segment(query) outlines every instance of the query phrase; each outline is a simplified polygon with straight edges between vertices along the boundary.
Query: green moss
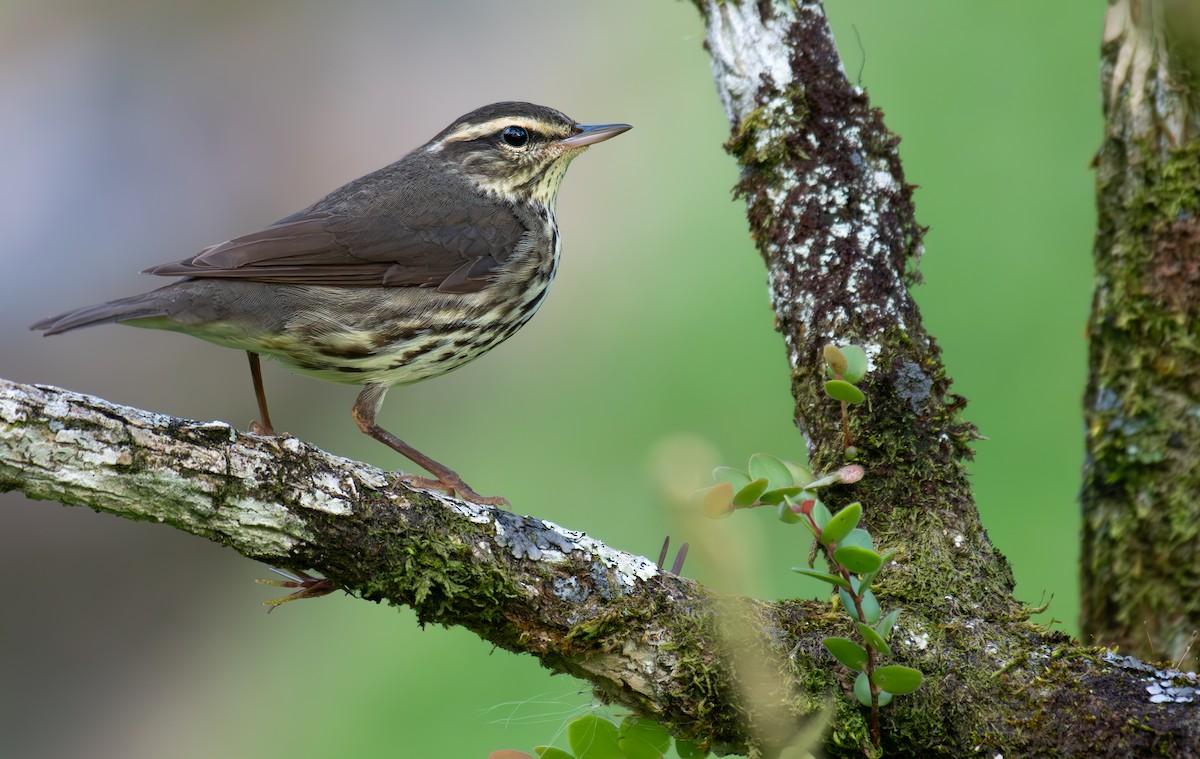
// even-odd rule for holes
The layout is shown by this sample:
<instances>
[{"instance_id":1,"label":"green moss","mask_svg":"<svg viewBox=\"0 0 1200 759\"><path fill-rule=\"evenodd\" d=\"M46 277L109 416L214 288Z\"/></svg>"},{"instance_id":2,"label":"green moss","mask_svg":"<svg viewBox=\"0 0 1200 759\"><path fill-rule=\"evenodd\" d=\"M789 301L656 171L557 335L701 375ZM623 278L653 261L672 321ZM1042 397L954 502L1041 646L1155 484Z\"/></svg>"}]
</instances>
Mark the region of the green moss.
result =
<instances>
[{"instance_id":1,"label":"green moss","mask_svg":"<svg viewBox=\"0 0 1200 759\"><path fill-rule=\"evenodd\" d=\"M787 137L796 133L798 124L802 124L805 114L803 92L798 90L787 90L782 96L754 109L742 119L725 145L725 149L736 158L743 167L768 170L789 159L807 157L801 149L790 146Z\"/></svg>"},{"instance_id":2,"label":"green moss","mask_svg":"<svg viewBox=\"0 0 1200 759\"><path fill-rule=\"evenodd\" d=\"M620 633L627 628L627 619L633 606L618 602L615 606L594 617L579 623L571 628L564 637L564 643L573 646L577 645L590 648L595 643L609 638Z\"/></svg>"},{"instance_id":3,"label":"green moss","mask_svg":"<svg viewBox=\"0 0 1200 759\"><path fill-rule=\"evenodd\" d=\"M1184 591L1200 582L1192 558L1200 533L1193 501L1200 485L1200 387L1200 342L1193 327L1200 316L1200 269L1193 258L1200 234L1200 144L1194 143L1162 156L1149 146L1137 146L1142 155L1154 158L1141 166L1103 165L1097 264L1099 294L1090 324L1093 340L1087 410L1088 467L1085 473L1084 628L1132 651L1178 658L1184 653L1190 631L1200 622L1200 604Z\"/></svg>"}]
</instances>

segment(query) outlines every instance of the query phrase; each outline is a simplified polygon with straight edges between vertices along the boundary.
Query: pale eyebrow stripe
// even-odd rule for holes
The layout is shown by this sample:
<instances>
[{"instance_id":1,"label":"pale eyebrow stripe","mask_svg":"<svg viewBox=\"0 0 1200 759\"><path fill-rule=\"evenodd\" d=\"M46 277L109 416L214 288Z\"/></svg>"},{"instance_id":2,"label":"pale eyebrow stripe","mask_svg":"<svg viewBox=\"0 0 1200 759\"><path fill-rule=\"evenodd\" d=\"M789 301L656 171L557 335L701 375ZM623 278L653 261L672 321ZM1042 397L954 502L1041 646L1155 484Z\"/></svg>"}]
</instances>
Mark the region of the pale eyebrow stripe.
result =
<instances>
[{"instance_id":1,"label":"pale eyebrow stripe","mask_svg":"<svg viewBox=\"0 0 1200 759\"><path fill-rule=\"evenodd\" d=\"M483 136L492 134L507 126L516 126L524 128L530 131L536 131L543 132L547 131L545 124L535 119L523 117L505 117L495 119L476 125L465 125L443 138L442 143L473 140Z\"/></svg>"}]
</instances>

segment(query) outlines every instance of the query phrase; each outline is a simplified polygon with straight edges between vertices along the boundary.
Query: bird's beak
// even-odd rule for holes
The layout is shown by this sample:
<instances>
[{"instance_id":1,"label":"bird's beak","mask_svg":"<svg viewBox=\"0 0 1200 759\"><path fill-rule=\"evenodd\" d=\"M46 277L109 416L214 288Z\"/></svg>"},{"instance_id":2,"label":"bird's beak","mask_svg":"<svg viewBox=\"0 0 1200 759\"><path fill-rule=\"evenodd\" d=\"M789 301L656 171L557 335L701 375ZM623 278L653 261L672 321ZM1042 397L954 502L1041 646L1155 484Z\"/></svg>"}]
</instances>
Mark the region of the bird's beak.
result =
<instances>
[{"instance_id":1,"label":"bird's beak","mask_svg":"<svg viewBox=\"0 0 1200 759\"><path fill-rule=\"evenodd\" d=\"M614 137L631 129L631 125L623 124L609 124L589 125L579 124L574 127L579 131L575 134L559 141L559 145L572 149L585 147Z\"/></svg>"}]
</instances>

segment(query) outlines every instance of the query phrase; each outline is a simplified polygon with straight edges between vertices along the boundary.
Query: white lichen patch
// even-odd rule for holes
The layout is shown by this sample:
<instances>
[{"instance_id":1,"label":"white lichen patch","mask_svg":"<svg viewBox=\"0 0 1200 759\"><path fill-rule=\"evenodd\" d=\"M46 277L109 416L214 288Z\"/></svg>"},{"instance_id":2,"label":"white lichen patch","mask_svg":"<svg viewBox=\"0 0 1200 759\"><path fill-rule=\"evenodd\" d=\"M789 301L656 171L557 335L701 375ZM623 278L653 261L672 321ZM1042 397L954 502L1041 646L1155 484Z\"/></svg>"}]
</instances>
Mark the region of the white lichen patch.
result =
<instances>
[{"instance_id":1,"label":"white lichen patch","mask_svg":"<svg viewBox=\"0 0 1200 759\"><path fill-rule=\"evenodd\" d=\"M868 372L875 371L877 367L876 360L882 351L882 345L878 343L865 343L860 345L864 349L867 359Z\"/></svg>"},{"instance_id":2,"label":"white lichen patch","mask_svg":"<svg viewBox=\"0 0 1200 759\"><path fill-rule=\"evenodd\" d=\"M848 238L853 230L853 226L848 223L840 222L831 225L828 229L830 236L835 239L843 239Z\"/></svg>"},{"instance_id":3,"label":"white lichen patch","mask_svg":"<svg viewBox=\"0 0 1200 759\"><path fill-rule=\"evenodd\" d=\"M1102 660L1111 666L1128 671L1142 673L1144 682L1149 683L1145 687L1149 703L1190 703L1200 698L1200 685L1195 672L1183 672L1174 668L1160 669L1130 656L1119 655L1111 651L1106 651Z\"/></svg>"},{"instance_id":4,"label":"white lichen patch","mask_svg":"<svg viewBox=\"0 0 1200 759\"><path fill-rule=\"evenodd\" d=\"M126 431L133 446L153 452L165 469L210 472L223 472L227 466L227 455L224 448L211 449L179 442L168 436L164 430L130 426Z\"/></svg>"},{"instance_id":5,"label":"white lichen patch","mask_svg":"<svg viewBox=\"0 0 1200 759\"><path fill-rule=\"evenodd\" d=\"M223 422L212 421L210 422L194 422L187 425L187 430L202 433L215 433L231 442L235 440L237 435L236 429L230 424ZM210 434L206 434L206 437L216 437Z\"/></svg>"},{"instance_id":6,"label":"white lichen patch","mask_svg":"<svg viewBox=\"0 0 1200 759\"><path fill-rule=\"evenodd\" d=\"M237 527L233 530L239 550L259 555L268 554L286 555L300 540L312 540L312 535L305 530L300 520L275 502L252 499L243 499L236 502Z\"/></svg>"},{"instance_id":7,"label":"white lichen patch","mask_svg":"<svg viewBox=\"0 0 1200 759\"><path fill-rule=\"evenodd\" d=\"M877 168L872 174L874 185L877 190L884 192L895 192L899 187L895 177L891 171Z\"/></svg>"},{"instance_id":8,"label":"white lichen patch","mask_svg":"<svg viewBox=\"0 0 1200 759\"><path fill-rule=\"evenodd\" d=\"M567 529L546 520L540 520L547 529L553 530L571 541L572 549L586 552L606 566L615 570L621 582L631 588L637 580L648 580L660 574L656 564L645 558L614 549L592 538L584 533Z\"/></svg>"},{"instance_id":9,"label":"white lichen patch","mask_svg":"<svg viewBox=\"0 0 1200 759\"><path fill-rule=\"evenodd\" d=\"M554 563L562 562L581 553L593 565L592 578L595 589L606 597L626 593L633 589L638 581L648 580L660 574L657 565L645 558L611 548L581 532L567 529L546 520L530 520L492 509L480 513L490 513L496 532L496 542L507 549L515 558ZM463 514L466 508L470 514L479 506L451 503L451 507Z\"/></svg>"},{"instance_id":10,"label":"white lichen patch","mask_svg":"<svg viewBox=\"0 0 1200 759\"><path fill-rule=\"evenodd\" d=\"M357 495L352 481L332 472L325 471L318 474L308 483L308 487L300 488L297 492L299 505L304 508L316 510L335 515L347 515L353 512L353 503Z\"/></svg>"},{"instance_id":11,"label":"white lichen patch","mask_svg":"<svg viewBox=\"0 0 1200 759\"><path fill-rule=\"evenodd\" d=\"M289 436L285 436L278 439L280 447L292 453L300 453L303 449L303 444L299 439Z\"/></svg>"},{"instance_id":12,"label":"white lichen patch","mask_svg":"<svg viewBox=\"0 0 1200 759\"><path fill-rule=\"evenodd\" d=\"M795 10L787 3L774 3L767 19L762 17L758 3L728 3L717 0L707 0L704 12L708 20L707 41L712 60L713 74L723 106L731 123L737 123L741 117L755 108L758 89L767 78L780 91L789 87L793 78L789 59L788 30L795 20Z\"/></svg>"},{"instance_id":13,"label":"white lichen patch","mask_svg":"<svg viewBox=\"0 0 1200 759\"><path fill-rule=\"evenodd\" d=\"M7 388L0 390L0 420L14 427L25 424L28 419L24 406L11 396Z\"/></svg>"},{"instance_id":14,"label":"white lichen patch","mask_svg":"<svg viewBox=\"0 0 1200 759\"><path fill-rule=\"evenodd\" d=\"M929 645L929 636L927 632L914 633L909 631L905 639L907 646L916 650L923 651L927 649Z\"/></svg>"},{"instance_id":15,"label":"white lichen patch","mask_svg":"<svg viewBox=\"0 0 1200 759\"><path fill-rule=\"evenodd\" d=\"M786 172L774 182L767 186L766 191L768 201L772 207L779 208L784 206L793 191L799 186L799 182L793 172Z\"/></svg>"},{"instance_id":16,"label":"white lichen patch","mask_svg":"<svg viewBox=\"0 0 1200 759\"><path fill-rule=\"evenodd\" d=\"M553 591L556 596L574 604L580 604L586 601L590 594L589 589L581 584L577 578L572 576L556 578L553 585Z\"/></svg>"},{"instance_id":17,"label":"white lichen patch","mask_svg":"<svg viewBox=\"0 0 1200 759\"><path fill-rule=\"evenodd\" d=\"M494 521L494 515L493 507L482 506L475 504L456 500L436 491L428 491L430 495L452 510L468 519L473 523L486 524Z\"/></svg>"},{"instance_id":18,"label":"white lichen patch","mask_svg":"<svg viewBox=\"0 0 1200 759\"><path fill-rule=\"evenodd\" d=\"M93 434L74 429L62 428L55 433L53 442L64 449L72 449L72 456L82 464L95 467L122 464L128 464L131 458L127 451L118 449L102 441L97 440Z\"/></svg>"},{"instance_id":19,"label":"white lichen patch","mask_svg":"<svg viewBox=\"0 0 1200 759\"><path fill-rule=\"evenodd\" d=\"M288 511L276 502L252 498L242 498L237 500L237 521L239 525L247 526L276 528L283 521L291 517Z\"/></svg>"}]
</instances>

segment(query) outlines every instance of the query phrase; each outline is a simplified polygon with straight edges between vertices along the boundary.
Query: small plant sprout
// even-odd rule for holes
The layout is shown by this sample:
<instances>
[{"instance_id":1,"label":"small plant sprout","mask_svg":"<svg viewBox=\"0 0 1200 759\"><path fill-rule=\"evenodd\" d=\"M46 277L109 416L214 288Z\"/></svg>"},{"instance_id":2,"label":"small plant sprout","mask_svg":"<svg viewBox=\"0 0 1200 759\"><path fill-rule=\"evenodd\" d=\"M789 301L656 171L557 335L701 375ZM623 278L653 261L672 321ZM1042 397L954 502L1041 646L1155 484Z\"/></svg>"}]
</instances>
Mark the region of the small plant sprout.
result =
<instances>
[{"instance_id":1,"label":"small plant sprout","mask_svg":"<svg viewBox=\"0 0 1200 759\"><path fill-rule=\"evenodd\" d=\"M866 374L868 366L865 350L861 346L850 344L840 347L829 343L824 346L823 353L827 373L830 378L824 385L825 394L841 403L844 455L847 460L855 459L859 451L852 444L849 427L848 408L849 404L861 404L867 396L856 385Z\"/></svg>"},{"instance_id":2,"label":"small plant sprout","mask_svg":"<svg viewBox=\"0 0 1200 759\"><path fill-rule=\"evenodd\" d=\"M836 589L843 608L852 621L859 640L840 637L826 637L822 643L835 659L858 674L854 684L854 693L859 702L871 709L871 737L876 750L880 748L879 709L891 702L893 696L911 693L920 686L923 676L919 670L899 665L879 666L879 658L892 654L887 640L900 613L899 609L884 613L870 586L895 552L878 553L870 533L859 525L863 512L861 504L855 501L831 516L826 508L816 509L816 503L802 502L798 511L802 522L813 536L816 544L826 555L832 571L824 572L812 568L815 552L810 555L809 567L794 567L793 571L830 584Z\"/></svg>"},{"instance_id":3,"label":"small plant sprout","mask_svg":"<svg viewBox=\"0 0 1200 759\"><path fill-rule=\"evenodd\" d=\"M726 466L717 467L713 472L715 484L699 491L692 497L702 505L704 513L711 518L726 518L736 510L770 506L775 507L779 520L790 525L799 522L799 504L817 497L815 491L833 485L855 483L865 475L865 469L859 465L847 465L827 474L814 476L807 462L786 461L765 453L751 455L746 471Z\"/></svg>"},{"instance_id":4,"label":"small plant sprout","mask_svg":"<svg viewBox=\"0 0 1200 759\"><path fill-rule=\"evenodd\" d=\"M857 674L852 690L860 703L870 709L870 736L877 754L880 750L879 710L897 696L914 692L924 679L921 671L901 665L880 665L880 659L893 655L887 640L900 614L899 608L885 613L870 586L895 553L878 551L868 530L860 525L864 511L861 502L852 502L833 514L819 498L820 489L835 485L853 485L866 475L865 467L850 463L826 474L814 475L806 456L804 462L790 462L762 453L752 455L746 470L718 466L713 473L715 484L696 493L708 517L727 518L736 510L773 505L781 523L803 525L813 538L807 567L793 567L793 571L831 585L850 620L854 638L825 637L822 644L836 660ZM829 378L823 387L827 395L841 403L844 457L851 461L859 455L850 438L848 406L862 403L867 396L855 385L866 375L868 364L865 350L858 345L826 345L822 353ZM823 551L830 571L815 569L816 557Z\"/></svg>"}]
</instances>

